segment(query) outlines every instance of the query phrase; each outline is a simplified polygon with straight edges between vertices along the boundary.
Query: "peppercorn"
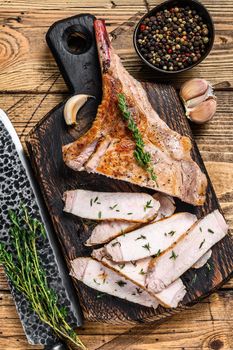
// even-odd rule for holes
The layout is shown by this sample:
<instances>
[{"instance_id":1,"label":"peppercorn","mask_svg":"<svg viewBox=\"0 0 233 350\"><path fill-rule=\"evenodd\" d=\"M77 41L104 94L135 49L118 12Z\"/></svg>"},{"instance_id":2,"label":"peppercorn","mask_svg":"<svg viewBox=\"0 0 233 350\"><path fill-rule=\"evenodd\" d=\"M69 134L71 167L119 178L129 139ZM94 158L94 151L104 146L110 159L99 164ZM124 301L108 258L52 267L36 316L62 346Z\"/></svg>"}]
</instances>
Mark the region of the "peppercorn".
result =
<instances>
[{"instance_id":1,"label":"peppercorn","mask_svg":"<svg viewBox=\"0 0 233 350\"><path fill-rule=\"evenodd\" d=\"M201 16L196 10L189 6L182 7L176 6L159 11L151 16L145 18L140 24L137 39L138 46L141 53L145 58L149 60L151 64L163 70L176 71L183 69L197 62L202 56L206 52L207 46L210 40L208 27Z\"/></svg>"}]
</instances>

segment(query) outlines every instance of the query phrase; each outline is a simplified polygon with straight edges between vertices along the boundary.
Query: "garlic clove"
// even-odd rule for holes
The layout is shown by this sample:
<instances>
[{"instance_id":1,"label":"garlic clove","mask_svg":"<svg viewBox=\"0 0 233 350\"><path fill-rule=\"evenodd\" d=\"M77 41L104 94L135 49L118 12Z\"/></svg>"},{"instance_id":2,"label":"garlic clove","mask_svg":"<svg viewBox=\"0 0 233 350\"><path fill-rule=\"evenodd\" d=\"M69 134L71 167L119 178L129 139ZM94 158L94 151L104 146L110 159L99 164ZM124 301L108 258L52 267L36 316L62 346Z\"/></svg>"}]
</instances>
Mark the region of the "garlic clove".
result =
<instances>
[{"instance_id":1,"label":"garlic clove","mask_svg":"<svg viewBox=\"0 0 233 350\"><path fill-rule=\"evenodd\" d=\"M204 101L195 107L190 109L187 109L186 114L189 119L194 122L198 124L201 124L206 122L212 119L216 111L217 105L216 99L211 98L205 101Z\"/></svg>"},{"instance_id":2,"label":"garlic clove","mask_svg":"<svg viewBox=\"0 0 233 350\"><path fill-rule=\"evenodd\" d=\"M213 89L211 85L209 85L208 88L205 93L199 96L193 98L184 102L186 108L193 108L195 107L204 101L211 97L215 99L217 97L215 97Z\"/></svg>"},{"instance_id":3,"label":"garlic clove","mask_svg":"<svg viewBox=\"0 0 233 350\"><path fill-rule=\"evenodd\" d=\"M205 94L208 89L209 85L209 84L206 80L202 79L193 79L189 80L182 85L180 91L180 96L184 102L194 98L202 95Z\"/></svg>"},{"instance_id":4,"label":"garlic clove","mask_svg":"<svg viewBox=\"0 0 233 350\"><path fill-rule=\"evenodd\" d=\"M79 95L75 95L68 99L64 107L64 118L67 125L71 125L76 124L76 117L79 110L81 109L88 99L89 98L95 98L94 96L83 94L77 94Z\"/></svg>"}]
</instances>

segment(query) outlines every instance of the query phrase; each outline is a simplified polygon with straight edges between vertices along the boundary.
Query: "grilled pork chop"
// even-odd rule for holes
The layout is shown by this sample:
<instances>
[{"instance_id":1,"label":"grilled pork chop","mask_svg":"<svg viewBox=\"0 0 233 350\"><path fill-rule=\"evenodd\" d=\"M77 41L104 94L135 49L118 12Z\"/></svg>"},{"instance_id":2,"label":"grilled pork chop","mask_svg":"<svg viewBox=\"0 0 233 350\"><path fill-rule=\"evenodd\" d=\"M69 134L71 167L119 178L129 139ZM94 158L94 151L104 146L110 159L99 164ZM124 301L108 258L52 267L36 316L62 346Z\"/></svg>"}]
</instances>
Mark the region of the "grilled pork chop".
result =
<instances>
[{"instance_id":1,"label":"grilled pork chop","mask_svg":"<svg viewBox=\"0 0 233 350\"><path fill-rule=\"evenodd\" d=\"M140 82L136 80L126 71L121 63L120 59L111 46L104 22L97 19L94 24L100 63L102 71L103 98L97 112L96 118L88 132L82 136L76 141L63 147L63 157L66 164L73 169L77 171L83 170L108 176L112 178L129 182L144 187L150 188L177 197L186 202L196 205L204 204L207 182L206 177L201 171L197 164L192 159L190 153L192 147L190 139L177 133L169 128L152 107L148 99L147 95ZM122 117L118 104L118 95L124 93L128 108L143 138L145 151L150 153L153 172L157 177L156 181L152 179L150 174L144 168L139 165L134 156L135 143Z\"/></svg>"}]
</instances>

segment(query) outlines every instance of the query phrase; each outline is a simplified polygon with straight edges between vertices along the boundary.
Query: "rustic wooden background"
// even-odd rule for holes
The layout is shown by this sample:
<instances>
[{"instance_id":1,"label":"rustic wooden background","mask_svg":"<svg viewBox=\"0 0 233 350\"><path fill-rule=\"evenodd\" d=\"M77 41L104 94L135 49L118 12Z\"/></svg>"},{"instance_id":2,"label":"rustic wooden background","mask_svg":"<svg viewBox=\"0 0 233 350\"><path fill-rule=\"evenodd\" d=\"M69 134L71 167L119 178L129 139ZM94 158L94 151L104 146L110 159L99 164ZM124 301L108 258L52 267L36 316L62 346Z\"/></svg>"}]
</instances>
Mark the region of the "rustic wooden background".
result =
<instances>
[{"instance_id":1,"label":"rustic wooden background","mask_svg":"<svg viewBox=\"0 0 233 350\"><path fill-rule=\"evenodd\" d=\"M8 113L18 132L22 141L33 126L52 108L67 96L67 89L45 42L44 38L48 28L54 21L80 13L91 13L106 20L110 32L126 21L135 13L139 11L144 12L160 2L152 0L59 0L13 0L0 0L0 107ZM151 325L131 327L86 323L79 333L90 350L124 350L193 349L233 350L233 279L209 298L188 310L176 315L165 323L158 326ZM183 81L191 77L205 77L215 86L218 99L218 109L214 120L206 126L193 127L194 134L227 220L233 229L233 80L233 0L203 0L213 16L216 26L216 37L214 49L206 61L195 69L172 80L177 89ZM0 267L0 350L15 350L42 349L42 347L28 345L16 312L2 269ZM133 50L123 46L118 51L126 67L135 77L162 80L158 75L151 76L150 71L142 65Z\"/></svg>"}]
</instances>

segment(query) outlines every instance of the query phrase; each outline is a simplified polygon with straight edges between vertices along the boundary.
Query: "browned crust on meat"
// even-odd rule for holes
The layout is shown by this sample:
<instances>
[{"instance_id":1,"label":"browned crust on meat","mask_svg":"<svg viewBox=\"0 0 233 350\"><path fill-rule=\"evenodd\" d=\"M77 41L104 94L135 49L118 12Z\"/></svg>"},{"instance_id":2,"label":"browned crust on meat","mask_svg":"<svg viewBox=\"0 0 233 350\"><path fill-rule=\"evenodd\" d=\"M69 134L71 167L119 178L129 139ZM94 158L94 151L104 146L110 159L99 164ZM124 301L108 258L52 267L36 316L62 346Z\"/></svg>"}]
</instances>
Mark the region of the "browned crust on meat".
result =
<instances>
[{"instance_id":1,"label":"browned crust on meat","mask_svg":"<svg viewBox=\"0 0 233 350\"><path fill-rule=\"evenodd\" d=\"M191 141L189 137L183 136L172 130L163 122L159 123L157 116L149 118L141 108L141 104L137 104L137 98L129 91L124 91L123 82L116 77L113 70L109 69L103 76L103 99L98 109L96 118L90 130L76 141L63 147L63 157L65 162L75 170L79 170L75 162L82 154L87 146L97 140L101 142L105 142L105 138L111 139L111 142L105 153L95 157L94 167L87 166L86 171L102 174L109 177L133 183L142 187L146 187L178 197L184 201L196 205L202 205L205 201L205 196L207 184L207 180L205 175L201 171L197 164L192 160L190 152L192 147ZM122 92L125 94L128 107L144 140L146 150L150 152L152 160L151 162L154 172L157 176L157 180L153 181L147 171L138 164L134 156L135 144L134 140L123 119L118 107L118 94ZM88 159L83 162L84 170L85 165L96 151L96 149ZM112 61L116 55L112 54ZM133 79L129 75L127 79ZM149 108L153 109L148 102Z\"/></svg>"}]
</instances>

